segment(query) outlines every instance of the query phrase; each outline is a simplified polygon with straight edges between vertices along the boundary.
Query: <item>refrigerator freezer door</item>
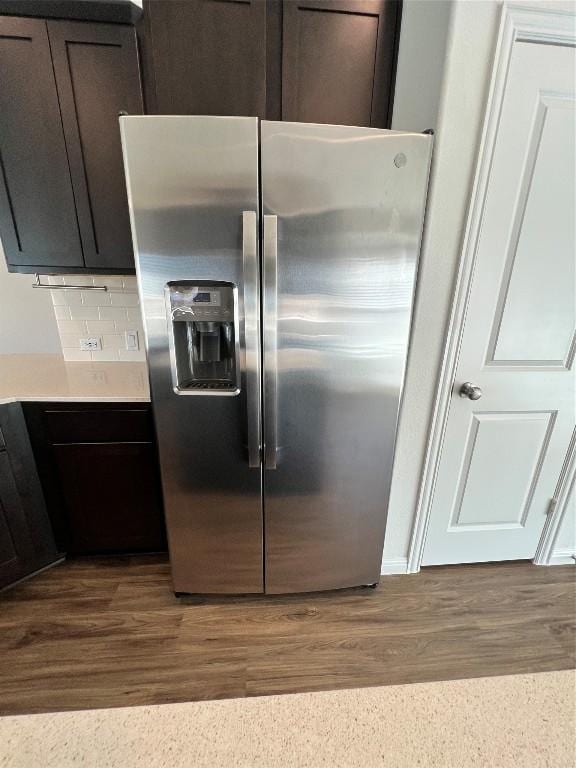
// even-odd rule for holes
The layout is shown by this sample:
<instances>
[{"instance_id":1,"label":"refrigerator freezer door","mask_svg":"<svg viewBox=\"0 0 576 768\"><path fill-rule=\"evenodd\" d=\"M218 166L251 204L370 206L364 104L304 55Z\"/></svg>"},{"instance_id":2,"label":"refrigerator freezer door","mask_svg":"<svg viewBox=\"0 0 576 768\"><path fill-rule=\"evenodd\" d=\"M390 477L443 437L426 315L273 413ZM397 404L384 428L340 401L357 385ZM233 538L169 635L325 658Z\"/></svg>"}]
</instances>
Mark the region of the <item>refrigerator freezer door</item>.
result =
<instances>
[{"instance_id":1,"label":"refrigerator freezer door","mask_svg":"<svg viewBox=\"0 0 576 768\"><path fill-rule=\"evenodd\" d=\"M407 350L417 261L423 220L432 141L429 136L359 128L279 122L261 122L262 195L264 220L263 287L264 315L264 423L265 589L270 593L309 591L373 583L379 580L397 420Z\"/></svg>"},{"instance_id":2,"label":"refrigerator freezer door","mask_svg":"<svg viewBox=\"0 0 576 768\"><path fill-rule=\"evenodd\" d=\"M176 592L221 593L254 593L263 591L262 513L259 432L260 396L259 366L258 181L258 128L256 118L144 116L120 118L142 313L144 318L174 586Z\"/></svg>"}]
</instances>

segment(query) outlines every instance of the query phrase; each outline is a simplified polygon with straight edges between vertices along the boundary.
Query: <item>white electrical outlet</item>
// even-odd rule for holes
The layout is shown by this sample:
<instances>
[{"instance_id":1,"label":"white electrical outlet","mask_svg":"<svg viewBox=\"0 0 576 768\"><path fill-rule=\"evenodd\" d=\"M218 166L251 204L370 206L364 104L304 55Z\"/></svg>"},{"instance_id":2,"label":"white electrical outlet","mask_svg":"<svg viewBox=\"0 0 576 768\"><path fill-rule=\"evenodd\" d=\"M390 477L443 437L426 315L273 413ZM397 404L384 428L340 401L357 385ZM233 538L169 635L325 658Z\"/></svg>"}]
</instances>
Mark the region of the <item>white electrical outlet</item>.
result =
<instances>
[{"instance_id":1,"label":"white electrical outlet","mask_svg":"<svg viewBox=\"0 0 576 768\"><path fill-rule=\"evenodd\" d=\"M138 351L139 349L138 330L126 330L125 333L125 347L127 351Z\"/></svg>"},{"instance_id":2,"label":"white electrical outlet","mask_svg":"<svg viewBox=\"0 0 576 768\"><path fill-rule=\"evenodd\" d=\"M90 338L80 339L80 351L98 351L102 349L101 343L101 339L98 337L94 337Z\"/></svg>"}]
</instances>

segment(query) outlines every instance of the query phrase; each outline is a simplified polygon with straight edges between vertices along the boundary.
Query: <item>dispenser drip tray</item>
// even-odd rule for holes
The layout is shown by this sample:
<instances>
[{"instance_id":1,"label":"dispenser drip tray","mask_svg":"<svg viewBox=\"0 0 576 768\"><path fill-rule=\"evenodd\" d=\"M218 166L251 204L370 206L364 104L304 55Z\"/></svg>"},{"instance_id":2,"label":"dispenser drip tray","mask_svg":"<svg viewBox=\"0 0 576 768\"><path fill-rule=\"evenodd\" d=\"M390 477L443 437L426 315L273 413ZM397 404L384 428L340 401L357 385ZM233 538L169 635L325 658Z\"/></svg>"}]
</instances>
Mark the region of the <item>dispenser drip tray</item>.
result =
<instances>
[{"instance_id":1,"label":"dispenser drip tray","mask_svg":"<svg viewBox=\"0 0 576 768\"><path fill-rule=\"evenodd\" d=\"M230 389L230 385L228 382L216 381L197 381L192 380L181 382L180 386L184 389L205 389L203 390L219 389L223 390Z\"/></svg>"}]
</instances>

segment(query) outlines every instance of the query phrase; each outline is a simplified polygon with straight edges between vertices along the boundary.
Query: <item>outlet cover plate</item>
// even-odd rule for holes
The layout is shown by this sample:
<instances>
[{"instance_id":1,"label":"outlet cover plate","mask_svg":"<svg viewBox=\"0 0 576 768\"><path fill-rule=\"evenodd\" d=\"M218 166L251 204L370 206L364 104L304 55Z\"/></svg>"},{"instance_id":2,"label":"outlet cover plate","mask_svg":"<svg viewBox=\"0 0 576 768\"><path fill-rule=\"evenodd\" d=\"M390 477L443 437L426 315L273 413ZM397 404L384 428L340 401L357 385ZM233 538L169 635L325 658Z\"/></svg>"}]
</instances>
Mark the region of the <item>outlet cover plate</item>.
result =
<instances>
[{"instance_id":1,"label":"outlet cover plate","mask_svg":"<svg viewBox=\"0 0 576 768\"><path fill-rule=\"evenodd\" d=\"M101 343L101 339L98 337L92 337L80 339L80 351L100 351L102 348Z\"/></svg>"}]
</instances>

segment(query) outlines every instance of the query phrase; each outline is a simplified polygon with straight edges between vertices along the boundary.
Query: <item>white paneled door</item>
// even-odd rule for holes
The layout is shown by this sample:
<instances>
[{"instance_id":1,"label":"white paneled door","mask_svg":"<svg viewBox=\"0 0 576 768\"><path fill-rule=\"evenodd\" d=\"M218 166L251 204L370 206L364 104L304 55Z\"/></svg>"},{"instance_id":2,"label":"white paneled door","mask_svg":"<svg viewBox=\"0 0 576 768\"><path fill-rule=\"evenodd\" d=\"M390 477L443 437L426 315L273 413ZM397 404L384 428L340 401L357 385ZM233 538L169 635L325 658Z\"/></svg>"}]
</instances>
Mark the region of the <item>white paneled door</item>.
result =
<instances>
[{"instance_id":1,"label":"white paneled door","mask_svg":"<svg viewBox=\"0 0 576 768\"><path fill-rule=\"evenodd\" d=\"M575 168L576 119L575 102L576 51L572 47L516 42L513 48L491 165L462 340L423 557L422 565L531 558L535 553L576 421L576 381L574 373L576 306ZM479 399L460 396L460 390L469 381L468 395Z\"/></svg>"}]
</instances>

